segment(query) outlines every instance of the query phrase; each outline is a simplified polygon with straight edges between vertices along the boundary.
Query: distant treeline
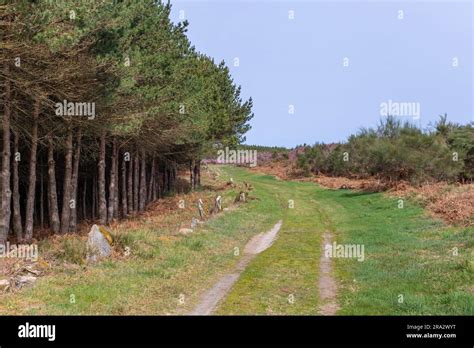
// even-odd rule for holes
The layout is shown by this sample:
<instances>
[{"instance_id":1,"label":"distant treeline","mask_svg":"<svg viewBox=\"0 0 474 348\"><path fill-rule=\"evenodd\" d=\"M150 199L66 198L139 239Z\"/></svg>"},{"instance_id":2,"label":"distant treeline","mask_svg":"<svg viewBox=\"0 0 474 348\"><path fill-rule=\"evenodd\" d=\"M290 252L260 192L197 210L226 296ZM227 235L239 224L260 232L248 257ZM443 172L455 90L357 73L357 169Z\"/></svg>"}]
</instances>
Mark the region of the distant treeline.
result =
<instances>
[{"instance_id":1,"label":"distant treeline","mask_svg":"<svg viewBox=\"0 0 474 348\"><path fill-rule=\"evenodd\" d=\"M253 145L239 144L236 149L251 150L256 150L259 152L267 152L286 153L290 150L284 147L273 146L269 146Z\"/></svg>"},{"instance_id":2,"label":"distant treeline","mask_svg":"<svg viewBox=\"0 0 474 348\"><path fill-rule=\"evenodd\" d=\"M349 137L347 142L340 144L322 144L318 143L313 146L306 146L304 153L298 155L297 166L306 174L314 173L334 176L375 177L388 181L406 180L415 183L420 183L426 181L450 181L471 182L474 178L474 129L472 125L465 125L455 124L447 121L447 116L443 114L430 131L423 131L407 121L402 123L400 119L392 116L382 119L377 127L361 129L358 133Z\"/></svg>"},{"instance_id":3,"label":"distant treeline","mask_svg":"<svg viewBox=\"0 0 474 348\"><path fill-rule=\"evenodd\" d=\"M174 190L179 166L189 169L192 188L200 183L200 158L213 151L214 144L234 147L245 139L252 113L252 100L242 101L239 86L235 85L224 62L216 64L213 59L195 50L186 36L187 21L175 24L170 19L171 4L153 0L102 0L88 1L66 0L0 0L0 104L2 149L0 245L13 235L19 240L31 240L40 227L56 233L75 232L79 220L93 220L103 224L144 210L147 204Z\"/></svg>"}]
</instances>

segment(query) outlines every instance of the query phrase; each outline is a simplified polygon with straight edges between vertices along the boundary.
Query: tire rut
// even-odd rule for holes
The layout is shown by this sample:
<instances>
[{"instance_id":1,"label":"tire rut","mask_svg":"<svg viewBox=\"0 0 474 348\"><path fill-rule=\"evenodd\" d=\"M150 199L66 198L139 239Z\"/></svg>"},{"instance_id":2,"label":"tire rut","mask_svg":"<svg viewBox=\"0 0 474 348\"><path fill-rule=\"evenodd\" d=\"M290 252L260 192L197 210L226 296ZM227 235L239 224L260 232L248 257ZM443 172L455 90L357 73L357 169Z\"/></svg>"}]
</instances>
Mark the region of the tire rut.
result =
<instances>
[{"instance_id":1,"label":"tire rut","mask_svg":"<svg viewBox=\"0 0 474 348\"><path fill-rule=\"evenodd\" d=\"M270 231L264 233L260 233L253 237L245 246L243 255L237 264L233 272L224 275L202 296L197 306L188 314L193 315L211 315L217 308L222 299L226 296L247 266L252 259L257 255L270 247L276 238L282 224L282 220L279 220Z\"/></svg>"},{"instance_id":2,"label":"tire rut","mask_svg":"<svg viewBox=\"0 0 474 348\"><path fill-rule=\"evenodd\" d=\"M340 308L337 302L337 284L332 274L332 259L326 256L325 251L325 246L332 243L332 234L328 232L323 233L322 252L320 259L320 272L318 284L319 294L319 298L321 302L319 309L319 314L328 316L335 315L338 309Z\"/></svg>"}]
</instances>

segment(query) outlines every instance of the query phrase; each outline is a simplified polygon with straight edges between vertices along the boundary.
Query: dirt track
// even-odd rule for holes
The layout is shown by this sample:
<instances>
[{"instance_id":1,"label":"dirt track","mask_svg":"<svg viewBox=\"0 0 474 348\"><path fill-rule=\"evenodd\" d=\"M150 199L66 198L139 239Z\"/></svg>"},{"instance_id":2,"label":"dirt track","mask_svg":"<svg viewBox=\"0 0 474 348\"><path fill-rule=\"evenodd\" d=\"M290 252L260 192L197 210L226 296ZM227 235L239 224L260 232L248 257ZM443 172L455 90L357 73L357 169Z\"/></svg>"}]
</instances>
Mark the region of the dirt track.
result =
<instances>
[{"instance_id":1,"label":"dirt track","mask_svg":"<svg viewBox=\"0 0 474 348\"><path fill-rule=\"evenodd\" d=\"M247 243L244 249L244 254L233 272L223 276L215 283L213 287L209 290L201 297L200 301L193 311L188 314L193 315L211 315L220 302L230 290L250 261L258 254L270 247L277 236L277 234L281 227L283 221L279 220L270 231L256 235Z\"/></svg>"}]
</instances>

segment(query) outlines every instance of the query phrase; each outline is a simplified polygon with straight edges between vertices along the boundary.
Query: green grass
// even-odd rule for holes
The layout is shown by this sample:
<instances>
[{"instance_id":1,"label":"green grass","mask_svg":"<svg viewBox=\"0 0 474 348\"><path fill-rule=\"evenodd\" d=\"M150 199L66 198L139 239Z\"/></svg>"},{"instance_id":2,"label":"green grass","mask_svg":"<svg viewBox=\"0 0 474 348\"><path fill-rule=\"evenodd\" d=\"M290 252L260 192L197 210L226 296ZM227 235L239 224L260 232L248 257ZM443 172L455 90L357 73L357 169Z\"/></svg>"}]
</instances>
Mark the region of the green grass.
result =
<instances>
[{"instance_id":1,"label":"green grass","mask_svg":"<svg viewBox=\"0 0 474 348\"><path fill-rule=\"evenodd\" d=\"M420 207L405 201L404 208L398 209L397 199L390 199L382 194L357 194L349 192L325 190L314 195L330 214L334 224L338 243L343 244L365 244L365 261L361 262L343 259L336 259L336 269L341 289L339 298L342 306L339 314L360 315L384 314L407 315L439 315L474 314L474 290L472 262L473 258L473 228L449 227L426 216ZM458 248L458 256L453 255L453 248Z\"/></svg>"},{"instance_id":2,"label":"green grass","mask_svg":"<svg viewBox=\"0 0 474 348\"><path fill-rule=\"evenodd\" d=\"M216 314L312 314L316 313L318 306L317 282L319 269L318 262L320 256L321 234L325 227L324 216L316 213L308 203L315 189L314 185L278 181L270 176L245 176L238 169L230 169L235 177L249 181L255 186L255 193L260 197L262 192L272 192L274 205L278 208L273 208L272 212L278 209L279 215L275 217L274 222L282 218L283 224L272 247L257 256L242 274L239 280ZM289 209L289 200L293 201L294 207Z\"/></svg>"},{"instance_id":3,"label":"green grass","mask_svg":"<svg viewBox=\"0 0 474 348\"><path fill-rule=\"evenodd\" d=\"M310 183L298 183L276 180L266 176L254 176L251 181L257 186L261 185L280 193L279 200L295 199L295 209L287 209L282 216L284 223L276 243L250 264L220 308L219 314L317 314L317 275L319 254L321 249L321 232L326 229L331 231L337 244L362 244L365 249L365 260L335 258L335 277L339 285L338 300L341 307L337 314L346 315L467 315L474 315L473 249L474 228L449 227L424 215L423 208L405 201L404 208L399 209L397 200L379 193L371 194L359 193L346 190L327 190ZM285 297L291 292L295 299L294 304L289 304ZM459 250L458 256L452 255L455 247Z\"/></svg>"},{"instance_id":4,"label":"green grass","mask_svg":"<svg viewBox=\"0 0 474 348\"><path fill-rule=\"evenodd\" d=\"M255 186L252 195L258 198L213 218L189 236L171 236L171 228L157 227L150 223L142 223L139 228L114 230L120 248L129 246L132 253L130 257L113 258L93 266L83 266L79 260L84 251L72 240L62 241L68 257L65 261L80 264L73 268L57 267L51 274L40 278L34 287L17 292L0 295L0 314L184 314L191 310L205 291L224 274L233 270L239 258L233 254L238 247L240 251L254 234L269 230L279 219L284 221L275 244L252 260L215 314L318 314L318 278L322 233L330 229L337 244L364 244L365 259L362 263L354 259L334 259L334 275L339 285L338 298L341 315L410 314L473 314L473 228L450 227L425 216L423 209L407 201L400 210L395 199L379 194L362 194L345 190L326 190L312 183L289 182L231 167L220 167L220 180L227 181L231 176L238 185L244 180ZM179 220L188 221L191 216L177 210L163 219L171 226ZM224 193L224 207L229 205L237 193L237 188ZM294 209L288 207L288 200L294 200ZM459 255L453 256L453 247L458 247ZM202 191L203 195L212 196L214 192ZM398 303L399 295L403 295L403 303Z\"/></svg>"},{"instance_id":5,"label":"green grass","mask_svg":"<svg viewBox=\"0 0 474 348\"><path fill-rule=\"evenodd\" d=\"M248 240L254 235L271 227L279 214L276 210L274 215L267 213L275 208L271 193L262 192L259 201L252 201L228 212L224 212L209 220L190 236L171 236L172 227L157 228L145 219L139 228L127 230L121 229L114 231L119 249L130 246L131 256L127 258L116 258L104 261L94 266L82 266L81 256L84 250L78 240L71 237L62 240L58 250L47 252L58 258L58 264L53 269L51 274L39 278L35 286L15 293L0 294L0 314L160 314L180 314L191 310L202 292L209 287L223 274L231 270L238 260L234 253L236 247L242 250ZM191 221L191 215L177 208L170 216L166 216L171 227L178 221ZM223 193L223 207L229 206L237 193L237 188ZM50 242L44 242L40 247L40 257L51 248ZM62 267L62 261L76 262L76 267ZM222 174L220 179L224 182L230 179L228 175ZM215 192L204 191L201 195L214 196Z\"/></svg>"}]
</instances>

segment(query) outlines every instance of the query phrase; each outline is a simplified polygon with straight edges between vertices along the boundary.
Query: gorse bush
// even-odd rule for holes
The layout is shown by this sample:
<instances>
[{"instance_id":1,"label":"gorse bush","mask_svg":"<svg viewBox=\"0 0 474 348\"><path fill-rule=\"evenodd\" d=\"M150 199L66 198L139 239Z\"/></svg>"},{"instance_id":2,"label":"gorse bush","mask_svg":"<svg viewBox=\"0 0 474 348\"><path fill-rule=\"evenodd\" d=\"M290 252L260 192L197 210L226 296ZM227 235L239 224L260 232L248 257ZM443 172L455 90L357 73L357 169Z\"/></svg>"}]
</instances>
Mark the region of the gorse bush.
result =
<instances>
[{"instance_id":1,"label":"gorse bush","mask_svg":"<svg viewBox=\"0 0 474 348\"><path fill-rule=\"evenodd\" d=\"M394 117L390 116L381 120L376 128L361 129L356 135L351 135L346 143L340 144L316 144L311 147L307 147L304 153L298 155L297 166L307 174L311 173L339 176L374 177L389 181L407 180L416 183L427 181L459 181L472 180L474 176L474 128L469 125L462 126L446 122L446 116L442 116L435 126L433 131L424 132L408 122L403 123Z\"/></svg>"}]
</instances>

